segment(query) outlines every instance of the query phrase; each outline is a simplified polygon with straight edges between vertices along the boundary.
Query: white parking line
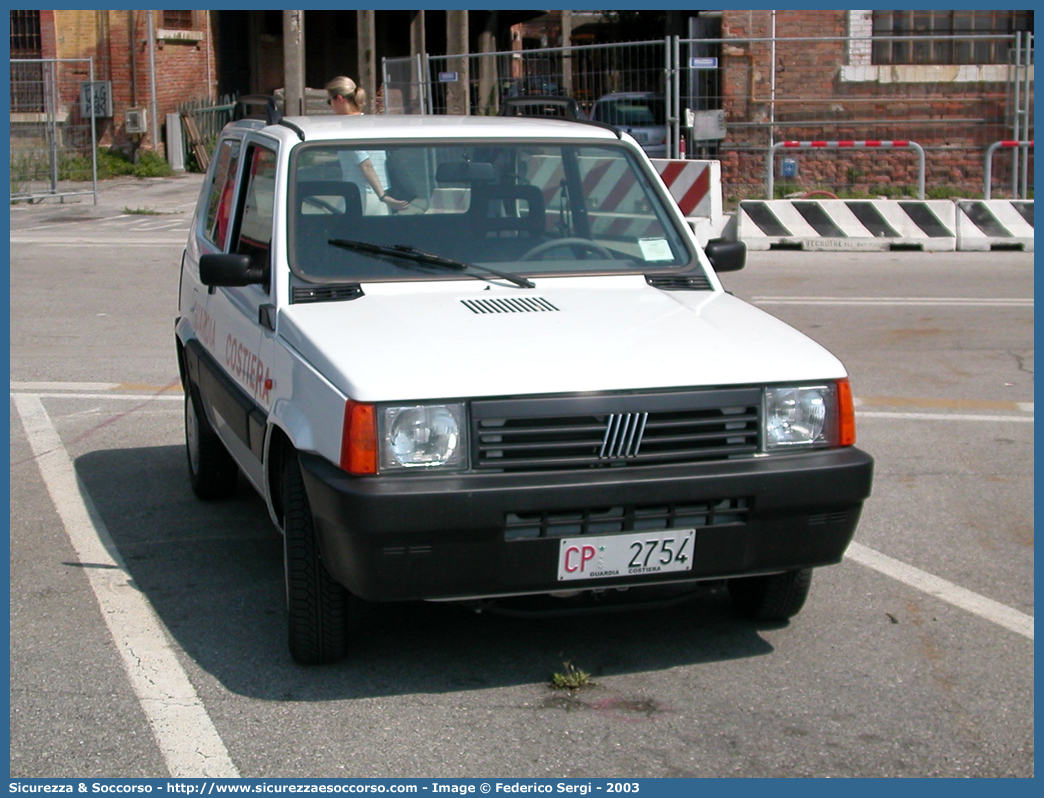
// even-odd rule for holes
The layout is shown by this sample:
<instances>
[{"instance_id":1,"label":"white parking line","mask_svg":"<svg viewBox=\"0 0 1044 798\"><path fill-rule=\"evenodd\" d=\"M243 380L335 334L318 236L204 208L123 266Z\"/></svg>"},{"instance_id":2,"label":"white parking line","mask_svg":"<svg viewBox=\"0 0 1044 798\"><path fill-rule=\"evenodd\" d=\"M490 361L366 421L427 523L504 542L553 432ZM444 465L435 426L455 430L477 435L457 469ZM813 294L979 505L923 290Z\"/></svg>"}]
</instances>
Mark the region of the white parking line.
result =
<instances>
[{"instance_id":1,"label":"white parking line","mask_svg":"<svg viewBox=\"0 0 1044 798\"><path fill-rule=\"evenodd\" d=\"M846 559L850 559L900 582L1001 626L1030 639L1034 639L1034 617L1007 606L857 543L852 541L846 553Z\"/></svg>"},{"instance_id":2,"label":"white parking line","mask_svg":"<svg viewBox=\"0 0 1044 798\"><path fill-rule=\"evenodd\" d=\"M184 401L184 394L180 392L176 394L164 394L158 395L136 394L97 393L59 392L38 392L33 394L40 398L77 399L102 400L138 400L178 402Z\"/></svg>"},{"instance_id":3,"label":"white parking line","mask_svg":"<svg viewBox=\"0 0 1044 798\"><path fill-rule=\"evenodd\" d=\"M825 305L904 306L962 306L1007 307L1033 307L1035 301L1031 298L971 298L949 297L832 297L810 296L755 296L749 301L758 305Z\"/></svg>"},{"instance_id":4,"label":"white parking line","mask_svg":"<svg viewBox=\"0 0 1044 798\"><path fill-rule=\"evenodd\" d=\"M1002 415L987 415L943 413L895 412L865 411L859 410L857 414L857 419L878 418L904 420L955 421L1034 423L1034 416Z\"/></svg>"},{"instance_id":5,"label":"white parking line","mask_svg":"<svg viewBox=\"0 0 1044 798\"><path fill-rule=\"evenodd\" d=\"M41 237L18 235L13 234L10 238L10 245L21 245L25 244L60 247L72 247L102 245L111 247L115 245L112 236L98 237L79 236L68 239L58 239L51 236ZM119 241L119 246L123 247L184 246L185 238L136 240L132 238L126 238Z\"/></svg>"},{"instance_id":6,"label":"white parking line","mask_svg":"<svg viewBox=\"0 0 1044 798\"><path fill-rule=\"evenodd\" d=\"M113 390L119 387L120 383L102 382L10 382L11 390L34 392L35 391L106 391Z\"/></svg>"},{"instance_id":7,"label":"white parking line","mask_svg":"<svg viewBox=\"0 0 1044 798\"><path fill-rule=\"evenodd\" d=\"M149 602L136 587L117 548L76 473L69 456L39 397L30 394L11 394L45 484L81 564L91 566L83 569L123 662L131 684L154 735L172 778L236 778L240 775L177 656Z\"/></svg>"}]
</instances>

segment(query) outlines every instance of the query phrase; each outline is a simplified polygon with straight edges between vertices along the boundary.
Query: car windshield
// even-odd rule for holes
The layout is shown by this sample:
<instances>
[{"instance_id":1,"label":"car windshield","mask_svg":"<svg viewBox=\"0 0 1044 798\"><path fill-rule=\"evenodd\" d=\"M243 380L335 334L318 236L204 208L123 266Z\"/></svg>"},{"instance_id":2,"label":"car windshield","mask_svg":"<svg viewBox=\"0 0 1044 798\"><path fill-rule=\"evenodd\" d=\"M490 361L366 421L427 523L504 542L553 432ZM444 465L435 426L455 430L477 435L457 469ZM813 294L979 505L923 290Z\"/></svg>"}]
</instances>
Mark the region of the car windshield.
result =
<instances>
[{"instance_id":1,"label":"car windshield","mask_svg":"<svg viewBox=\"0 0 1044 798\"><path fill-rule=\"evenodd\" d=\"M596 105L593 116L593 120L616 126L652 126L665 124L665 105L663 99L627 98L600 100Z\"/></svg>"},{"instance_id":2,"label":"car windshield","mask_svg":"<svg viewBox=\"0 0 1044 798\"><path fill-rule=\"evenodd\" d=\"M292 160L288 217L290 265L299 278L314 282L456 278L473 271L439 268L431 258L417 257L410 249L465 265L488 266L509 274L578 274L700 270L692 248L632 152L622 145L520 144L494 142L471 145L382 145L350 146L346 143L301 145ZM379 251L389 247L402 253Z\"/></svg>"}]
</instances>

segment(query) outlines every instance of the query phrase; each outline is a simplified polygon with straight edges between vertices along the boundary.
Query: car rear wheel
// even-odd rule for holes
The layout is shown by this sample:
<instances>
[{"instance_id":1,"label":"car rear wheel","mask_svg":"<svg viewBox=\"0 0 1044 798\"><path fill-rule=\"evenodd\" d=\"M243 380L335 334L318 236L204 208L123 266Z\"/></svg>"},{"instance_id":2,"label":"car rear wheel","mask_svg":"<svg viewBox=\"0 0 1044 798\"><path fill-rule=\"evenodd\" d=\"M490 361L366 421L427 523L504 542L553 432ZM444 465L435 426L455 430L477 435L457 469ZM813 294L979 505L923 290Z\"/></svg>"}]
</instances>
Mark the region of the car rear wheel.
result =
<instances>
[{"instance_id":1,"label":"car rear wheel","mask_svg":"<svg viewBox=\"0 0 1044 798\"><path fill-rule=\"evenodd\" d=\"M811 585L813 569L799 569L770 575L730 579L728 585L730 597L737 610L745 616L754 620L773 621L784 621L798 614L806 601Z\"/></svg>"},{"instance_id":2,"label":"car rear wheel","mask_svg":"<svg viewBox=\"0 0 1044 798\"><path fill-rule=\"evenodd\" d=\"M187 458L191 487L198 498L208 500L228 498L235 493L239 468L210 425L193 386L187 386L184 410Z\"/></svg>"},{"instance_id":3,"label":"car rear wheel","mask_svg":"<svg viewBox=\"0 0 1044 798\"><path fill-rule=\"evenodd\" d=\"M284 464L282 483L284 554L288 618L288 640L291 655L298 664L313 665L334 663L346 656L348 645L347 610L352 598L346 589L330 577L323 564L299 462L297 456L288 456Z\"/></svg>"}]
</instances>

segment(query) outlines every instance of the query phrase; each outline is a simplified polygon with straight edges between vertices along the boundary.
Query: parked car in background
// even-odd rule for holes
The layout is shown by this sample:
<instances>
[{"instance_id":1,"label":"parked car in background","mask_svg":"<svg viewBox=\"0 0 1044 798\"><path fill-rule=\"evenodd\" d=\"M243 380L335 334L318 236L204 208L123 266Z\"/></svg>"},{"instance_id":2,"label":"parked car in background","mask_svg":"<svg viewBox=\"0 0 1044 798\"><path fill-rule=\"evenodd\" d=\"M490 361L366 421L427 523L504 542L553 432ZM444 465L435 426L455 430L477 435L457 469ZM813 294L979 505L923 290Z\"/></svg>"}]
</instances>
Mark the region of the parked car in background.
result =
<instances>
[{"instance_id":1,"label":"parked car in background","mask_svg":"<svg viewBox=\"0 0 1044 798\"><path fill-rule=\"evenodd\" d=\"M501 103L500 116L519 116L559 118L577 120L587 119L576 100L570 97L542 95L534 95L505 98Z\"/></svg>"},{"instance_id":2,"label":"parked car in background","mask_svg":"<svg viewBox=\"0 0 1044 798\"><path fill-rule=\"evenodd\" d=\"M591 116L592 121L608 124L632 136L650 157L667 158L667 134L665 101L662 95L649 92L621 92L604 95L595 103Z\"/></svg>"},{"instance_id":3,"label":"parked car in background","mask_svg":"<svg viewBox=\"0 0 1044 798\"><path fill-rule=\"evenodd\" d=\"M506 78L502 85L505 91L505 95L509 97L524 96L563 96L566 92L553 75L545 74L533 74L520 77Z\"/></svg>"}]
</instances>

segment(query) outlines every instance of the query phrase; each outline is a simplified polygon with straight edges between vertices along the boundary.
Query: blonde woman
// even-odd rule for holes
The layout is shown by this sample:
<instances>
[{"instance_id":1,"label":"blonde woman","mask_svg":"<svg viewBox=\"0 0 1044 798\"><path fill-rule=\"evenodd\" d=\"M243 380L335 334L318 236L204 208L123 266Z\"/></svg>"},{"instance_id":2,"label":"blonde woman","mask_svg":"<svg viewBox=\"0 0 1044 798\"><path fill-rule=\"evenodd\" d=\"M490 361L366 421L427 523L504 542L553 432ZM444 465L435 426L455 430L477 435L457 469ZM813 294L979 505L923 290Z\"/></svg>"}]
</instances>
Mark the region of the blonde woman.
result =
<instances>
[{"instance_id":1,"label":"blonde woman","mask_svg":"<svg viewBox=\"0 0 1044 798\"><path fill-rule=\"evenodd\" d=\"M354 150L340 153L340 159L344 179L358 185L363 194L364 215L388 215L389 208L399 211L405 210L410 202L397 199L388 194L385 187L389 185L386 165L387 155L383 150L371 151ZM350 77L340 76L330 81L325 88L329 95L328 103L337 115L362 115L366 99L365 90L358 86Z\"/></svg>"}]
</instances>

